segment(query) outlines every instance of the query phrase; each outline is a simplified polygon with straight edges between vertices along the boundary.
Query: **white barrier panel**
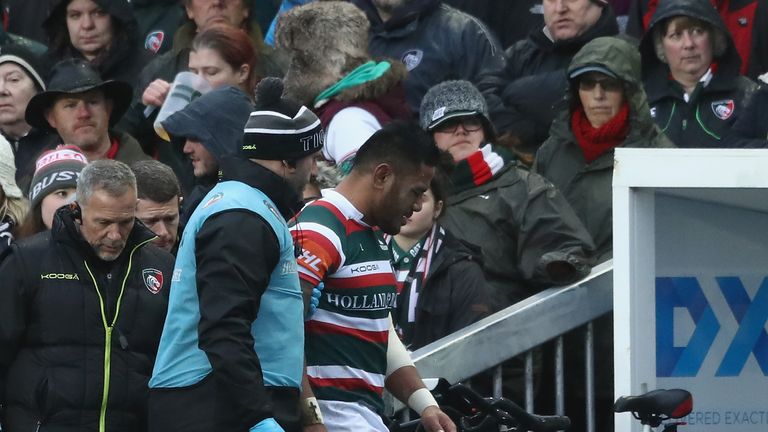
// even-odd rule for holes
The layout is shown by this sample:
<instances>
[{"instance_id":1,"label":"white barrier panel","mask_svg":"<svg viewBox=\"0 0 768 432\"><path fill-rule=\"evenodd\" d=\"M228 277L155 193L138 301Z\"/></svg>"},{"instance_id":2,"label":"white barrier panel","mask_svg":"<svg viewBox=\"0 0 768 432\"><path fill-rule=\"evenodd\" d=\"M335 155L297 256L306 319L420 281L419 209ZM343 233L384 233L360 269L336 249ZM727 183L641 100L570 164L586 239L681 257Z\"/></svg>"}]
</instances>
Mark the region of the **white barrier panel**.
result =
<instances>
[{"instance_id":1,"label":"white barrier panel","mask_svg":"<svg viewBox=\"0 0 768 432\"><path fill-rule=\"evenodd\" d=\"M615 378L616 395L640 394L658 388L684 388L693 394L694 410L680 431L723 432L768 431L768 224L768 150L654 150L618 149L616 155L614 182L614 278ZM626 414L616 416L616 431L641 431L639 423Z\"/></svg>"}]
</instances>

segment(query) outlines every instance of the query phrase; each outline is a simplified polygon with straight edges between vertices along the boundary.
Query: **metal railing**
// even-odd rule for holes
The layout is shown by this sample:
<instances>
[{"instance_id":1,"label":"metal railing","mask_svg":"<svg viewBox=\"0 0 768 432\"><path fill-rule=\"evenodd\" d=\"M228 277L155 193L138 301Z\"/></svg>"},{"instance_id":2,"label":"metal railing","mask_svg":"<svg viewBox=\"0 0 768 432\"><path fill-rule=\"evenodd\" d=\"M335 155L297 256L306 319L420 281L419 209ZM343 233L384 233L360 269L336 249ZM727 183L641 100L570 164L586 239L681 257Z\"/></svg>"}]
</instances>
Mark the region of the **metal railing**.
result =
<instances>
[{"instance_id":1,"label":"metal railing","mask_svg":"<svg viewBox=\"0 0 768 432\"><path fill-rule=\"evenodd\" d=\"M556 414L564 414L564 398L563 335L570 330L586 325L585 338L586 409L587 432L595 432L594 405L594 332L592 321L612 310L613 267L611 260L595 267L588 277L570 286L548 289L492 315L447 337L434 342L412 353L412 357L422 377L442 377L451 382L458 382L493 369L493 391L495 397L501 396L503 379L501 363L521 355L525 355L526 410L533 412L534 387L533 360L532 350L549 341L555 340L555 402ZM396 402L392 408L398 410L404 407Z\"/></svg>"}]
</instances>

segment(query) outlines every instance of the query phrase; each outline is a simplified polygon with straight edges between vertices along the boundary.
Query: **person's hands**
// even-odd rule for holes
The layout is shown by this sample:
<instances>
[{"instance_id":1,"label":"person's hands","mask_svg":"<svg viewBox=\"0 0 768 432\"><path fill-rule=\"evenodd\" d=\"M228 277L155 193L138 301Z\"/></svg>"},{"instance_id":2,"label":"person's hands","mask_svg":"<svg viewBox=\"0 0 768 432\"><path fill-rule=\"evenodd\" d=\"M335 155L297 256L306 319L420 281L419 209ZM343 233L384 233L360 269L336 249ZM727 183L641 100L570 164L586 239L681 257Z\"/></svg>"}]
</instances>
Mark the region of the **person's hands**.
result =
<instances>
[{"instance_id":1,"label":"person's hands","mask_svg":"<svg viewBox=\"0 0 768 432\"><path fill-rule=\"evenodd\" d=\"M171 87L170 83L161 79L157 79L149 84L142 95L142 103L147 106L155 106L159 107L162 106L169 92Z\"/></svg>"},{"instance_id":2,"label":"person's hands","mask_svg":"<svg viewBox=\"0 0 768 432\"><path fill-rule=\"evenodd\" d=\"M312 424L314 425L304 426L303 428L303 432L327 432L327 430L324 424Z\"/></svg>"},{"instance_id":3,"label":"person's hands","mask_svg":"<svg viewBox=\"0 0 768 432\"><path fill-rule=\"evenodd\" d=\"M421 415L421 422L427 432L456 432L457 430L455 425L448 415L443 412L439 407L433 405L424 409Z\"/></svg>"},{"instance_id":4,"label":"person's hands","mask_svg":"<svg viewBox=\"0 0 768 432\"><path fill-rule=\"evenodd\" d=\"M307 319L313 315L319 304L323 289L324 289L324 282L320 282L318 285L313 288L310 300L309 314L307 315Z\"/></svg>"}]
</instances>

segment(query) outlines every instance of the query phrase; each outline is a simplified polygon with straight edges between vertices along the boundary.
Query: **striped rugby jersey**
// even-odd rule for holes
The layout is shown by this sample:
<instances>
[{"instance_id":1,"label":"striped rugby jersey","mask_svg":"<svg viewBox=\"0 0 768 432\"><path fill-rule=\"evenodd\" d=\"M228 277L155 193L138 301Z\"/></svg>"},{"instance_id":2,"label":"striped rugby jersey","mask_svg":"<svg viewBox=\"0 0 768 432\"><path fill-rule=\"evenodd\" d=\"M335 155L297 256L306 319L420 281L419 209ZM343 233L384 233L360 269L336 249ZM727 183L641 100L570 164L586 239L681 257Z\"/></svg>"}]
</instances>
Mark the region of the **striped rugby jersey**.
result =
<instances>
[{"instance_id":1,"label":"striped rugby jersey","mask_svg":"<svg viewBox=\"0 0 768 432\"><path fill-rule=\"evenodd\" d=\"M305 207L297 217L291 231L295 239L302 247L302 255L298 258L299 278L316 286L323 280L325 286L317 309L306 323L306 339L305 350L308 378L317 399L363 403L378 413L383 409L382 392L384 387L390 310L394 308L396 300L396 281L390 261L390 252L381 235L361 220L363 216L345 197L334 191L324 191L324 197Z\"/></svg>"}]
</instances>

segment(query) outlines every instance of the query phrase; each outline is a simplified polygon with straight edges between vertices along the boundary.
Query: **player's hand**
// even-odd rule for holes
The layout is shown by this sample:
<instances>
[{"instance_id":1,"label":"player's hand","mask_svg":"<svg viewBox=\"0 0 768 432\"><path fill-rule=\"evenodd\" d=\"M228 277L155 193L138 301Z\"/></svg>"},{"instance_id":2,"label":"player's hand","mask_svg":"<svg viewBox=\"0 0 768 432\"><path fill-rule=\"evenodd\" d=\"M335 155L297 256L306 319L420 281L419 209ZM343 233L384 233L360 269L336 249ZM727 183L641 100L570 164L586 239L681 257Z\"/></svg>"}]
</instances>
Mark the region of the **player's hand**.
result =
<instances>
[{"instance_id":1,"label":"player's hand","mask_svg":"<svg viewBox=\"0 0 768 432\"><path fill-rule=\"evenodd\" d=\"M448 415L443 412L438 406L430 406L425 408L421 415L421 422L427 432L456 432L457 430L455 425Z\"/></svg>"}]
</instances>

